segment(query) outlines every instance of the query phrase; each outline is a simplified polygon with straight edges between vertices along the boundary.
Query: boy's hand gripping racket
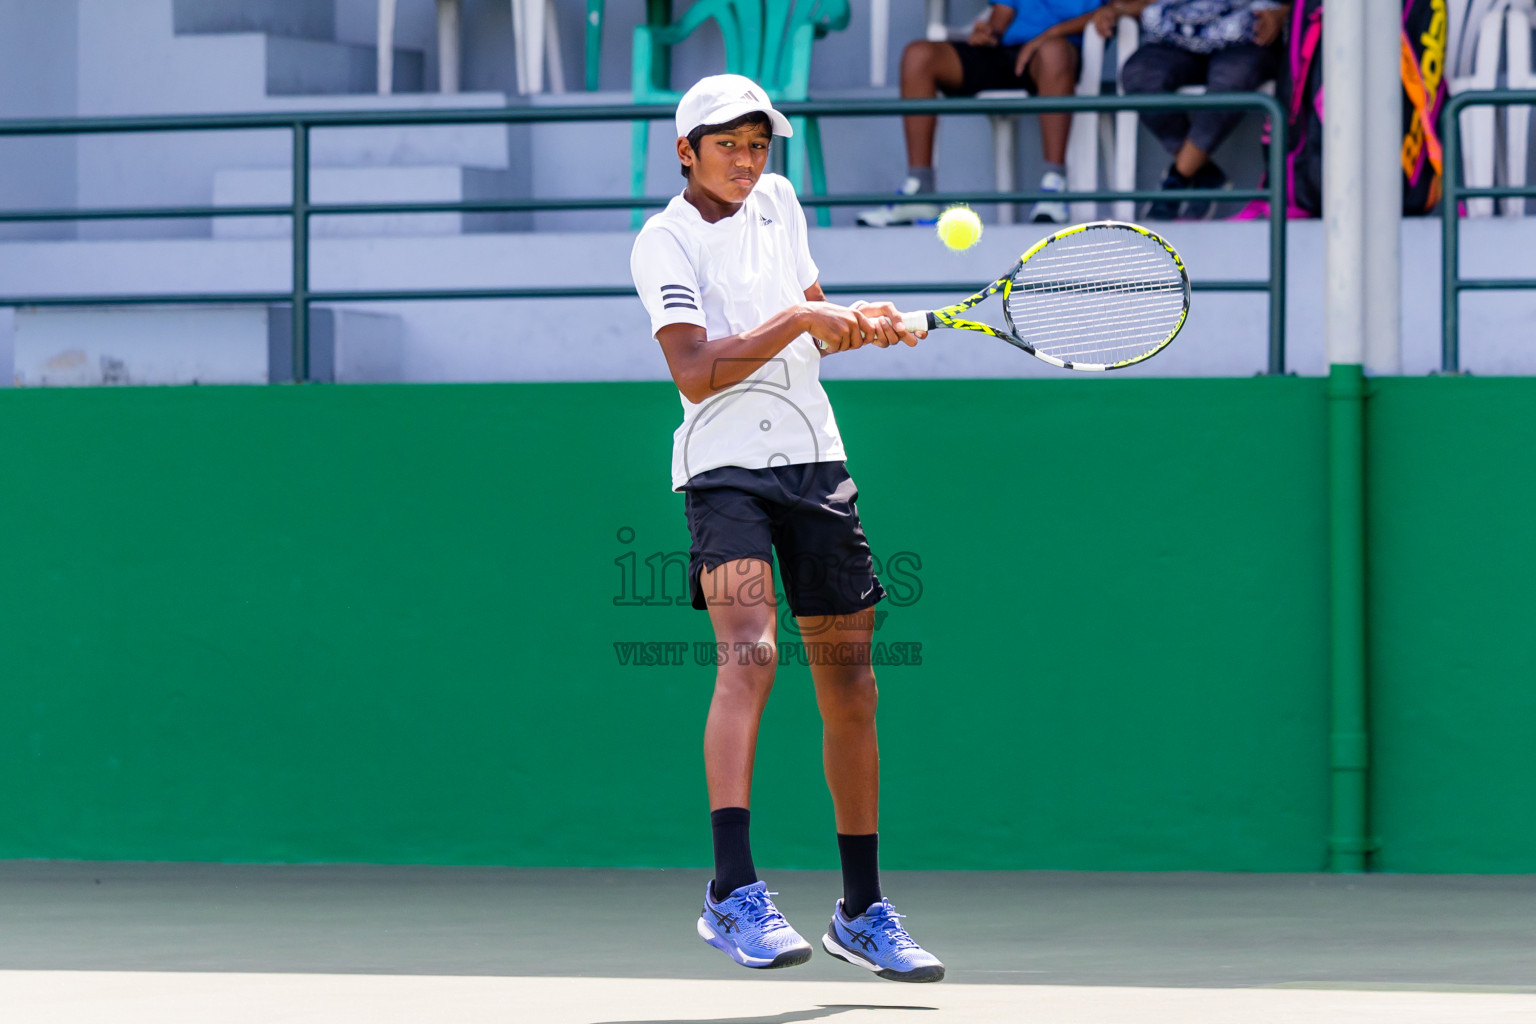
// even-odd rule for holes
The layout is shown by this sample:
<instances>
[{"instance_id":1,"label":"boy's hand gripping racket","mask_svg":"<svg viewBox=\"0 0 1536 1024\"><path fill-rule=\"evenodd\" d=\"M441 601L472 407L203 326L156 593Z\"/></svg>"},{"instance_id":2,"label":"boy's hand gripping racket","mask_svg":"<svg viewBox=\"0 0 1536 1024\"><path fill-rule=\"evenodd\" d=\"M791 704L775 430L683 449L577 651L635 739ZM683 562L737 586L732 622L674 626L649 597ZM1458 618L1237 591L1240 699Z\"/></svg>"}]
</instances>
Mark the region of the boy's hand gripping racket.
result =
<instances>
[{"instance_id":1,"label":"boy's hand gripping racket","mask_svg":"<svg viewBox=\"0 0 1536 1024\"><path fill-rule=\"evenodd\" d=\"M977 331L998 337L1053 365L1081 371L1102 371L1129 366L1146 360L1167 346L1181 330L1188 312L1191 292L1188 275L1176 250L1160 236L1141 226L1117 221L1099 221L1066 228L1040 241L1021 256L1010 272L962 302L937 310L904 314L902 322L907 331L947 328ZM1007 331L959 316L972 307L1000 292Z\"/></svg>"}]
</instances>

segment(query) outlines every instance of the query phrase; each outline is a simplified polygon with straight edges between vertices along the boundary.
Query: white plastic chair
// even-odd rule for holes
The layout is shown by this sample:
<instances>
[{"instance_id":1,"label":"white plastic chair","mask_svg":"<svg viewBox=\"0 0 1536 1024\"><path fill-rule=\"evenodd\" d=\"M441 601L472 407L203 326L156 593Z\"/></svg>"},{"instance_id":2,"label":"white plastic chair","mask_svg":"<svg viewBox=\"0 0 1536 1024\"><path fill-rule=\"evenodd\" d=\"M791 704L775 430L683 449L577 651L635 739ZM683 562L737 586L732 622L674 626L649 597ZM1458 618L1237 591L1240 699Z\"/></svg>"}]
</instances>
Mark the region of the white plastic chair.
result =
<instances>
[{"instance_id":1,"label":"white plastic chair","mask_svg":"<svg viewBox=\"0 0 1536 1024\"><path fill-rule=\"evenodd\" d=\"M1532 64L1531 38L1536 16L1531 0L1514 0L1505 13L1507 81L1509 89L1528 89L1536 87L1536 68ZM1505 178L1507 185L1524 186L1527 180L1527 151L1529 132L1530 106L1512 105L1505 108ZM1508 217L1524 216L1526 200L1516 197L1502 200L1501 212Z\"/></svg>"},{"instance_id":2,"label":"white plastic chair","mask_svg":"<svg viewBox=\"0 0 1536 1024\"><path fill-rule=\"evenodd\" d=\"M547 67L550 93L564 94L566 90L558 29L558 20L554 0L511 0L514 40L517 51L517 77L520 93L525 95L541 93L544 89L545 72Z\"/></svg>"},{"instance_id":3,"label":"white plastic chair","mask_svg":"<svg viewBox=\"0 0 1536 1024\"><path fill-rule=\"evenodd\" d=\"M460 13L461 0L437 0L437 18L439 77L439 91L445 94L458 92L460 81ZM394 30L396 17L397 0L379 0L376 55L377 90L380 95L390 95L392 91Z\"/></svg>"},{"instance_id":4,"label":"white plastic chair","mask_svg":"<svg viewBox=\"0 0 1536 1024\"><path fill-rule=\"evenodd\" d=\"M1457 64L1447 77L1450 94L1497 88L1502 43L1509 0L1471 0L1467 5L1460 5L1461 15L1456 26ZM1460 114L1464 181L1468 187L1490 187L1496 182L1499 128L1495 107L1474 105ZM1489 217L1495 212L1492 199L1468 199L1466 203L1468 217ZM1522 39L1529 52L1529 30Z\"/></svg>"},{"instance_id":5,"label":"white plastic chair","mask_svg":"<svg viewBox=\"0 0 1536 1024\"><path fill-rule=\"evenodd\" d=\"M927 0L926 7L926 37L929 41L940 42L957 38L956 34L947 27L948 21L947 0ZM965 38L962 34L959 38Z\"/></svg>"}]
</instances>

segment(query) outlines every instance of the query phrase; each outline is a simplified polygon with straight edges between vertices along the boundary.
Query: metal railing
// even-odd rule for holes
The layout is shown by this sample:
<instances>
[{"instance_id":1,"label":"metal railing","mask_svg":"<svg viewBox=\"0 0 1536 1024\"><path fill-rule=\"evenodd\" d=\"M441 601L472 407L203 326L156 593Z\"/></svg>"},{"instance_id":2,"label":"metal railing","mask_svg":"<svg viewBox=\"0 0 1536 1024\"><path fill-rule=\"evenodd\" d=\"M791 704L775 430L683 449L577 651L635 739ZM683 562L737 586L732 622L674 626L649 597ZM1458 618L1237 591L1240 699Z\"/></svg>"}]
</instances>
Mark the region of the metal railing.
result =
<instances>
[{"instance_id":1,"label":"metal railing","mask_svg":"<svg viewBox=\"0 0 1536 1024\"><path fill-rule=\"evenodd\" d=\"M1461 184L1461 162L1460 113L1468 106L1536 105L1536 90L1488 90L1461 93L1450 98L1441 112L1441 137L1443 141L1441 217L1442 231L1442 324L1441 373L1459 374L1459 302L1462 291L1507 291L1536 289L1536 278L1462 278L1459 266L1460 244L1460 201L1467 199L1487 198L1491 199L1536 197L1536 185L1480 187L1467 187Z\"/></svg>"},{"instance_id":2,"label":"metal railing","mask_svg":"<svg viewBox=\"0 0 1536 1024\"><path fill-rule=\"evenodd\" d=\"M283 292L194 292L163 294L0 296L0 306L97 306L211 303L291 304L293 380L309 379L309 310L316 303L419 300L623 297L635 294L630 286L517 287L453 289L314 290L310 286L310 220L317 216L382 214L483 213L659 208L672 196L484 200L422 202L316 203L310 200L310 141L315 129L608 121L673 120L671 106L608 105L579 107L516 107L454 110L331 112L96 118L0 121L0 137L181 132L285 130L291 133L292 193L287 204L26 210L0 210L0 223L286 216L292 222L291 287ZM965 115L1221 109L1259 110L1270 118L1271 135L1266 188L1183 191L1180 198L1240 201L1266 198L1270 202L1268 276L1262 279L1205 279L1192 281L1195 291L1267 293L1268 299L1268 373L1285 373L1285 283L1284 112L1275 98L1261 93L992 99L815 101L780 104L785 115L849 118L920 114ZM1018 203L1054 200L1107 202L1153 200L1167 196L1154 190L1094 192L982 191L938 193L926 198L935 203ZM980 281L823 282L828 294L959 293L973 291ZM804 207L878 205L892 201L889 193L800 196Z\"/></svg>"}]
</instances>

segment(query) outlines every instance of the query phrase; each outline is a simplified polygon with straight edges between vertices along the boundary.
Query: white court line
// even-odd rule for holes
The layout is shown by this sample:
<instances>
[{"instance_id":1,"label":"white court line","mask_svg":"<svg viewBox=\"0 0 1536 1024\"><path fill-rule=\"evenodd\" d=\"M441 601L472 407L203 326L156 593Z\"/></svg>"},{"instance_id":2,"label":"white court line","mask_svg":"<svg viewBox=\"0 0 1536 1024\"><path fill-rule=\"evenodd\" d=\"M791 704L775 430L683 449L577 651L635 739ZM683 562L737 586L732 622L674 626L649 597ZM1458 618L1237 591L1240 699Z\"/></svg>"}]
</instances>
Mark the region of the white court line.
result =
<instances>
[{"instance_id":1,"label":"white court line","mask_svg":"<svg viewBox=\"0 0 1536 1024\"><path fill-rule=\"evenodd\" d=\"M699 980L158 972L0 971L0 1018L7 1024L423 1024L442 1021L457 1024L643 1024L761 1018L763 1024L824 1020L834 1024L967 1024L1005 1021L1050 1024L1513 1024L1536 1021L1536 994L1272 989L1201 989L965 984L905 985L867 982L799 982L787 979Z\"/></svg>"}]
</instances>

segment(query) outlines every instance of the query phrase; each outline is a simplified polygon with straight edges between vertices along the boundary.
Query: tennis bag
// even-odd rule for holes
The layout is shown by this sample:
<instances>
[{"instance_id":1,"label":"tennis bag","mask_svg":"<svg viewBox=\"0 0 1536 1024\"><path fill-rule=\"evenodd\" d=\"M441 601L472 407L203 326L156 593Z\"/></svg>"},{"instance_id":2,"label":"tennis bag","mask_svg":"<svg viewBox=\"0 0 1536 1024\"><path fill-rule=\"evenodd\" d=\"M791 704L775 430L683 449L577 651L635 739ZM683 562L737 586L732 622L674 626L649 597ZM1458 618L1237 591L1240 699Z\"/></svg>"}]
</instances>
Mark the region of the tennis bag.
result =
<instances>
[{"instance_id":1,"label":"tennis bag","mask_svg":"<svg viewBox=\"0 0 1536 1024\"><path fill-rule=\"evenodd\" d=\"M1322 155L1324 103L1322 38L1323 22L1323 0L1299 0L1294 7L1280 87L1280 97L1287 113L1287 137L1290 148L1286 160L1288 180L1288 206L1313 218L1321 215L1323 191L1323 159Z\"/></svg>"},{"instance_id":2,"label":"tennis bag","mask_svg":"<svg viewBox=\"0 0 1536 1024\"><path fill-rule=\"evenodd\" d=\"M1322 0L1297 0L1292 10L1292 17L1278 79L1278 97L1286 113L1286 138L1288 147L1285 160L1287 205L1286 216L1290 219L1315 217L1321 214L1323 171ZM1269 217L1270 203L1261 199L1252 202L1233 218L1237 221ZM1272 127L1267 119L1261 136L1266 170L1261 179L1260 188L1268 187L1269 154L1272 144Z\"/></svg>"},{"instance_id":3,"label":"tennis bag","mask_svg":"<svg viewBox=\"0 0 1536 1024\"><path fill-rule=\"evenodd\" d=\"M1448 39L1447 0L1405 0L1402 36L1402 79L1405 93L1402 162L1404 174L1403 209L1405 214L1424 214L1433 209L1440 200L1443 169L1440 138L1437 131L1439 114L1447 94L1446 55Z\"/></svg>"},{"instance_id":4,"label":"tennis bag","mask_svg":"<svg viewBox=\"0 0 1536 1024\"><path fill-rule=\"evenodd\" d=\"M1404 173L1403 213L1411 215L1428 213L1437 204L1441 192L1442 158L1437 128L1439 112L1448 93L1444 73L1448 30L1446 0L1404 0L1401 70L1404 91L1402 162ZM1294 5L1279 93L1287 115L1287 170L1288 217L1321 216L1323 200L1324 93L1322 43L1324 0L1300 0Z\"/></svg>"}]
</instances>

